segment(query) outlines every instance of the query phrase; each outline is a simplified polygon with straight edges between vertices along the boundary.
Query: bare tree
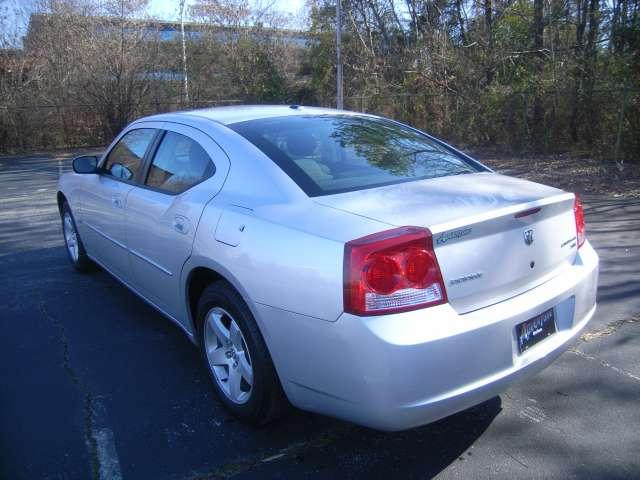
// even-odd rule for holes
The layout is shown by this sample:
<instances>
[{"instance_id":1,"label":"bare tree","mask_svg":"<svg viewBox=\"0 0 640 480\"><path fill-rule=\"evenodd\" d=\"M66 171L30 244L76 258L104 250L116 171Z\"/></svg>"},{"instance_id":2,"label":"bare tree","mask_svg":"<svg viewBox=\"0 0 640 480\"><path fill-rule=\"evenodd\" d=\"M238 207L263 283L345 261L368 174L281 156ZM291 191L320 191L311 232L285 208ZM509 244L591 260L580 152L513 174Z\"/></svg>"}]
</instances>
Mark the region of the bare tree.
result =
<instances>
[{"instance_id":1,"label":"bare tree","mask_svg":"<svg viewBox=\"0 0 640 480\"><path fill-rule=\"evenodd\" d=\"M544 119L543 87L544 61L544 0L534 0L534 10L532 28L534 59L534 67L535 83L533 113L534 148L539 151L544 147L544 136L545 132Z\"/></svg>"},{"instance_id":2,"label":"bare tree","mask_svg":"<svg viewBox=\"0 0 640 480\"><path fill-rule=\"evenodd\" d=\"M187 64L186 42L185 33L184 23L185 9L185 0L180 0L179 6L180 16L180 21L182 44L182 53L183 71L184 99L187 104L189 101L188 77Z\"/></svg>"},{"instance_id":3,"label":"bare tree","mask_svg":"<svg viewBox=\"0 0 640 480\"><path fill-rule=\"evenodd\" d=\"M345 75L344 106L390 115L467 145L484 145L532 149L604 151L609 145L617 158L640 158L640 96L633 86L640 85L637 34L640 29L640 0L473 0L341 0L343 26L341 56ZM287 18L275 11L273 0L198 0L190 8L185 0L178 0L180 22L159 22L148 18L148 0L40 0L22 49L0 44L0 141L4 146L94 144L109 138L138 115L174 108L182 102L193 105L230 101L255 102L306 102L334 106L338 89L336 61L336 0L309 0L309 30L302 32L288 30Z\"/></svg>"}]
</instances>

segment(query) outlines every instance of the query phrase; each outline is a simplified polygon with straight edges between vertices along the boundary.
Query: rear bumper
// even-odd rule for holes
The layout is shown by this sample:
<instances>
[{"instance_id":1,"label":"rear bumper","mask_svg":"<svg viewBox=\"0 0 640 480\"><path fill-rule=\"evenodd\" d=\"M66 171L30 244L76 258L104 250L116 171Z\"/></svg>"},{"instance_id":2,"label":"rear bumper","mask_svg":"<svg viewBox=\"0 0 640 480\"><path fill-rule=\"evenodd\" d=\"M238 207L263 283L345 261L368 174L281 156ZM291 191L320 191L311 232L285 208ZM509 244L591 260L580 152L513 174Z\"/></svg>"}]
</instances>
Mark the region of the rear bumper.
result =
<instances>
[{"instance_id":1,"label":"rear bumper","mask_svg":"<svg viewBox=\"0 0 640 480\"><path fill-rule=\"evenodd\" d=\"M293 404L303 409L333 416L381 430L402 430L432 422L493 397L515 382L539 372L560 355L594 315L598 273L598 256L588 242L581 248L574 266L546 283L516 297L461 316L448 305L392 315L365 318L344 314L335 322L327 322L262 305L257 306L260 322L285 391ZM516 325L550 308L555 310L557 332L522 354L518 353L515 330Z\"/></svg>"}]
</instances>

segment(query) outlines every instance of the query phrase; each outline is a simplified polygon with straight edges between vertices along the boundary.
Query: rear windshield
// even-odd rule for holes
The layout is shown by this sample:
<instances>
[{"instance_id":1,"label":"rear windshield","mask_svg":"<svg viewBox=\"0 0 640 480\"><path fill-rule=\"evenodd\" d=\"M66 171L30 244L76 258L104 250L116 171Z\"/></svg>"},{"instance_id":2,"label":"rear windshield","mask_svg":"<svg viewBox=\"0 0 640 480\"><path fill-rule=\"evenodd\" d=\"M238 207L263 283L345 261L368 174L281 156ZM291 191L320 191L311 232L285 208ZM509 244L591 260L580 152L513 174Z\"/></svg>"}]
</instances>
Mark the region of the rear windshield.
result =
<instances>
[{"instance_id":1,"label":"rear windshield","mask_svg":"<svg viewBox=\"0 0 640 480\"><path fill-rule=\"evenodd\" d=\"M253 120L232 124L231 128L251 142L275 162L310 196L326 195L422 179L484 171L479 165L473 164L443 145L418 131L388 120L366 117L338 115L291 116Z\"/></svg>"}]
</instances>

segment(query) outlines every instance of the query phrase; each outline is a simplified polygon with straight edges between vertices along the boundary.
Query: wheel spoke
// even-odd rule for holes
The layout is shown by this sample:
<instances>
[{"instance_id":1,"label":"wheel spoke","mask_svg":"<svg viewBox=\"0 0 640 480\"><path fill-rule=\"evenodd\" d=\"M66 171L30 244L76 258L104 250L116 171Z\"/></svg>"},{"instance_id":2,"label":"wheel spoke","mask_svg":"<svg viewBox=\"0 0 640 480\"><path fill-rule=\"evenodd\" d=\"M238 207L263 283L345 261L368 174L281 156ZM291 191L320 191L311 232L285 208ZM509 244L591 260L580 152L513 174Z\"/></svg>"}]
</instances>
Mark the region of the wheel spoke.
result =
<instances>
[{"instance_id":1,"label":"wheel spoke","mask_svg":"<svg viewBox=\"0 0 640 480\"><path fill-rule=\"evenodd\" d=\"M213 310L210 314L209 319L207 323L210 328L214 334L223 346L227 345L230 339L229 336L229 332L222 322L223 314Z\"/></svg>"},{"instance_id":2,"label":"wheel spoke","mask_svg":"<svg viewBox=\"0 0 640 480\"><path fill-rule=\"evenodd\" d=\"M229 364L229 360L226 355L226 351L224 347L218 347L209 352L209 360L212 366L225 366Z\"/></svg>"},{"instance_id":3,"label":"wheel spoke","mask_svg":"<svg viewBox=\"0 0 640 480\"><path fill-rule=\"evenodd\" d=\"M238 352L238 370L240 374L249 385L252 386L253 382L253 375L252 368L247 359L245 352Z\"/></svg>"},{"instance_id":4,"label":"wheel spoke","mask_svg":"<svg viewBox=\"0 0 640 480\"><path fill-rule=\"evenodd\" d=\"M236 350L240 351L244 350L244 346L242 344L242 334L238 326L234 320L232 320L229 328L230 338L231 341Z\"/></svg>"},{"instance_id":5,"label":"wheel spoke","mask_svg":"<svg viewBox=\"0 0 640 480\"><path fill-rule=\"evenodd\" d=\"M240 374L239 370L234 368L229 368L229 375L227 380L229 387L229 393L231 398L236 401L239 400L240 394L242 393L241 388L241 381L242 377Z\"/></svg>"},{"instance_id":6,"label":"wheel spoke","mask_svg":"<svg viewBox=\"0 0 640 480\"><path fill-rule=\"evenodd\" d=\"M228 380L229 373L229 367L225 365L223 366L214 366L212 367L215 373L216 377L219 381L224 383L226 389L228 390L228 385L226 385L226 381Z\"/></svg>"}]
</instances>

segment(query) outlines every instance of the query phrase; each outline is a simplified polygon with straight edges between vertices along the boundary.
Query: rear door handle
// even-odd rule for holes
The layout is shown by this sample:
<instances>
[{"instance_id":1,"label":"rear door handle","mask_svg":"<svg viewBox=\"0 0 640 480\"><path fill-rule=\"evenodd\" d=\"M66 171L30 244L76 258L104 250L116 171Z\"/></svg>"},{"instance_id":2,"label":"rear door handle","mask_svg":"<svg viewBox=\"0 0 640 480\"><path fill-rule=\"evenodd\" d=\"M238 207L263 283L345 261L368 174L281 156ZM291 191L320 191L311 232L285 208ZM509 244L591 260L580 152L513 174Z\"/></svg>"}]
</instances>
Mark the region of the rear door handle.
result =
<instances>
[{"instance_id":1,"label":"rear door handle","mask_svg":"<svg viewBox=\"0 0 640 480\"><path fill-rule=\"evenodd\" d=\"M183 234L187 234L189 230L190 226L190 221L185 217L181 215L175 215L173 221L173 227L178 233Z\"/></svg>"}]
</instances>

